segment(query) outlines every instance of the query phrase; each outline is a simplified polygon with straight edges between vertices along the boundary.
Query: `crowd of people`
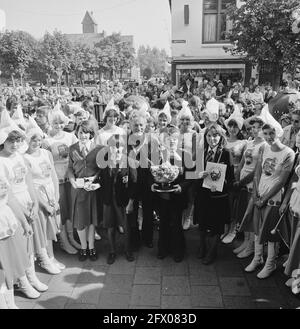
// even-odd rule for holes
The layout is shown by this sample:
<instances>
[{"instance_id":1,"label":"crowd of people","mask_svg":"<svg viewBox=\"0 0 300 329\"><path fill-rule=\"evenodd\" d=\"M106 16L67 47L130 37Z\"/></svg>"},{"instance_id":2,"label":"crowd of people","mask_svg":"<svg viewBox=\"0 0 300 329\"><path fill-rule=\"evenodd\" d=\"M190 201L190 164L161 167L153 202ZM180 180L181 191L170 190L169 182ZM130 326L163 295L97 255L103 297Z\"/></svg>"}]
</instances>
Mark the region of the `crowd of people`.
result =
<instances>
[{"instance_id":1,"label":"crowd of people","mask_svg":"<svg viewBox=\"0 0 300 329\"><path fill-rule=\"evenodd\" d=\"M49 287L40 281L35 271L35 263L54 276L61 273L66 267L55 258L53 243L59 241L60 247L69 254L78 254L78 261L96 261L98 257L95 240L100 239L98 227L106 231L109 248L107 263L112 265L117 259L116 239L119 234L124 238L124 256L130 262L135 261L135 254L142 245L153 249L154 225L158 222L157 258L162 259L171 255L175 262L182 262L186 253L185 231L191 226L197 226L199 241L197 256L204 265L215 262L220 241L226 244L243 240L233 251L239 259L252 257L244 271L257 273L259 279L267 278L275 271L279 252L286 253L285 272L288 278L287 284L295 294L300 292L300 165L299 161L300 139L300 95L297 81L288 81L275 93L270 85L247 87L237 83L224 86L221 81L204 80L197 84L188 77L179 88L166 81L125 85L118 81L102 83L95 88L65 87L61 88L33 87L29 86L12 88L2 87L0 105L0 308L16 309L13 289L18 289L28 298L37 298ZM270 108L271 101L285 92L295 94L294 101L289 103L277 122ZM177 168L177 175L167 189L155 179L153 167L170 172ZM223 185L214 184L220 177L210 170L210 165L222 165ZM206 184L210 177L213 184L208 188Z\"/></svg>"}]
</instances>

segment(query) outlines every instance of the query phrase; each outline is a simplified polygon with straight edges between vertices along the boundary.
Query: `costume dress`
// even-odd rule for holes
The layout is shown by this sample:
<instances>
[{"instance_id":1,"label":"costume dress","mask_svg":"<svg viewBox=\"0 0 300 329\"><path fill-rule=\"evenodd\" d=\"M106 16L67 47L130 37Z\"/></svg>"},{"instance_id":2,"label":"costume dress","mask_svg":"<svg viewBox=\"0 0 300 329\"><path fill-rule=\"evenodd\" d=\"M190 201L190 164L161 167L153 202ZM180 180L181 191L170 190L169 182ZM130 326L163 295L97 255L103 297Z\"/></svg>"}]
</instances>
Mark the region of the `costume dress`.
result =
<instances>
[{"instance_id":1,"label":"costume dress","mask_svg":"<svg viewBox=\"0 0 300 329\"><path fill-rule=\"evenodd\" d=\"M0 277L0 284L6 281L9 289L13 288L12 283L16 281L19 278L25 275L25 270L30 267L29 256L28 258L26 247L26 241L23 235L23 230L19 222L16 218L12 210L8 205L8 192L10 187L3 171L0 166Z\"/></svg>"},{"instance_id":2,"label":"costume dress","mask_svg":"<svg viewBox=\"0 0 300 329\"><path fill-rule=\"evenodd\" d=\"M55 197L55 189L51 174L52 166L50 159L50 152L44 149L40 149L38 152L38 156L26 153L24 157L27 162L28 167L30 172L32 176L34 186L37 194L44 200L46 204L54 203L56 198ZM39 212L39 216L43 228L44 234L47 238L49 240L57 241L56 235L59 233L60 221L60 215L50 216L45 210L40 207Z\"/></svg>"},{"instance_id":3,"label":"costume dress","mask_svg":"<svg viewBox=\"0 0 300 329\"><path fill-rule=\"evenodd\" d=\"M61 222L63 226L68 218L70 220L71 198L71 186L68 178L67 173L69 162L69 150L70 146L76 143L77 139L75 135L71 133L63 132L61 136L48 137L45 142L47 145L47 149L52 152L56 172L59 182L59 191L60 197L59 201L61 216Z\"/></svg>"}]
</instances>

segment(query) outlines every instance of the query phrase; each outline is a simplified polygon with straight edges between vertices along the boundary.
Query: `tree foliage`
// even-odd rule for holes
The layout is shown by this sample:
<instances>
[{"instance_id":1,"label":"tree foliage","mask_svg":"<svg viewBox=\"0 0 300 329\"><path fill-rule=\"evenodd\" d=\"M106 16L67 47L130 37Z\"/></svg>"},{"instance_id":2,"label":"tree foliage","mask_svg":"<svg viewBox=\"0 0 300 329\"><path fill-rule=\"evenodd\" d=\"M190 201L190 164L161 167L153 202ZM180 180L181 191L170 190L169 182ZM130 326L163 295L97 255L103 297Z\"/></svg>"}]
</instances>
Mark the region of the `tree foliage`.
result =
<instances>
[{"instance_id":1,"label":"tree foliage","mask_svg":"<svg viewBox=\"0 0 300 329\"><path fill-rule=\"evenodd\" d=\"M6 31L0 35L0 57L1 69L5 75L11 76L16 74L22 77L33 62L36 58L37 42L31 35L25 32L21 31Z\"/></svg>"},{"instance_id":2,"label":"tree foliage","mask_svg":"<svg viewBox=\"0 0 300 329\"><path fill-rule=\"evenodd\" d=\"M247 0L239 9L235 6L230 6L227 11L228 17L233 23L232 29L227 33L227 37L233 45L224 49L232 54L242 56L253 64L271 63L280 70L286 70L290 72L295 72L300 51L300 33L296 34L292 32L292 25L295 19L293 14L297 8L300 8L299 0Z\"/></svg>"},{"instance_id":3,"label":"tree foliage","mask_svg":"<svg viewBox=\"0 0 300 329\"><path fill-rule=\"evenodd\" d=\"M120 34L115 33L102 39L94 46L90 46L80 43L72 43L65 35L55 30L52 34L47 31L41 41L37 41L27 33L19 31L15 32L11 31L0 34L0 57L1 69L8 75L27 72L33 76L37 76L41 73L49 77L56 77L59 68L65 74L74 73L76 77L82 78L83 73L90 74L110 72L113 78L116 71L121 72L132 67L135 61L134 52L130 42L125 40Z\"/></svg>"},{"instance_id":4,"label":"tree foliage","mask_svg":"<svg viewBox=\"0 0 300 329\"><path fill-rule=\"evenodd\" d=\"M147 75L150 71L154 74L159 74L165 72L165 69L167 61L167 57L168 57L166 52L164 49L160 50L156 47L150 48L150 46L145 47L143 45L139 47L137 55L137 60L139 67L140 65L141 72L145 72L145 69L147 74L142 73L144 74L142 75Z\"/></svg>"},{"instance_id":5,"label":"tree foliage","mask_svg":"<svg viewBox=\"0 0 300 329\"><path fill-rule=\"evenodd\" d=\"M48 73L54 73L58 68L63 70L68 73L72 65L72 61L74 58L73 53L73 49L72 45L66 37L60 32L54 31L53 35L47 32L44 36L40 44L39 54L40 54L39 58L42 69Z\"/></svg>"}]
</instances>

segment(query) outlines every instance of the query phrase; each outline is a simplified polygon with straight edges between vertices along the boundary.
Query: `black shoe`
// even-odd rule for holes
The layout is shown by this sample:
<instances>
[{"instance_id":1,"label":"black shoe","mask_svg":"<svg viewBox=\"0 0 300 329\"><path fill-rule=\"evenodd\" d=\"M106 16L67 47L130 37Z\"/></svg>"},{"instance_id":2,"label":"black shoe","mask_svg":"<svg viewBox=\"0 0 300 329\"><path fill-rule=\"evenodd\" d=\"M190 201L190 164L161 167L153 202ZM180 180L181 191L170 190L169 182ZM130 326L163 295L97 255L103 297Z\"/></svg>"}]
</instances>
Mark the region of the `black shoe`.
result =
<instances>
[{"instance_id":1,"label":"black shoe","mask_svg":"<svg viewBox=\"0 0 300 329\"><path fill-rule=\"evenodd\" d=\"M107 264L111 265L112 264L114 263L116 258L116 254L114 253L109 253L108 257L107 258Z\"/></svg>"},{"instance_id":2,"label":"black shoe","mask_svg":"<svg viewBox=\"0 0 300 329\"><path fill-rule=\"evenodd\" d=\"M209 254L202 260L202 264L207 265L208 265L214 262L216 258L217 254L216 256L216 253L211 253L213 254Z\"/></svg>"},{"instance_id":3,"label":"black shoe","mask_svg":"<svg viewBox=\"0 0 300 329\"><path fill-rule=\"evenodd\" d=\"M135 259L134 255L130 252L126 252L125 255L128 262L133 262Z\"/></svg>"},{"instance_id":4,"label":"black shoe","mask_svg":"<svg viewBox=\"0 0 300 329\"><path fill-rule=\"evenodd\" d=\"M173 258L176 263L179 263L183 261L184 257L183 255L177 255L173 257Z\"/></svg>"},{"instance_id":5,"label":"black shoe","mask_svg":"<svg viewBox=\"0 0 300 329\"><path fill-rule=\"evenodd\" d=\"M199 259L203 259L205 256L206 252L205 247L200 247L197 253L197 258Z\"/></svg>"},{"instance_id":6,"label":"black shoe","mask_svg":"<svg viewBox=\"0 0 300 329\"><path fill-rule=\"evenodd\" d=\"M167 257L167 254L159 252L157 255L157 258L162 260L163 259Z\"/></svg>"},{"instance_id":7,"label":"black shoe","mask_svg":"<svg viewBox=\"0 0 300 329\"><path fill-rule=\"evenodd\" d=\"M89 249L89 259L92 261L97 261L98 257L97 253L95 248L91 249Z\"/></svg>"},{"instance_id":8,"label":"black shoe","mask_svg":"<svg viewBox=\"0 0 300 329\"><path fill-rule=\"evenodd\" d=\"M80 262L86 261L88 257L87 253L87 249L80 249L79 251L78 258Z\"/></svg>"},{"instance_id":9,"label":"black shoe","mask_svg":"<svg viewBox=\"0 0 300 329\"><path fill-rule=\"evenodd\" d=\"M146 241L145 243L144 243L147 248L153 248L154 246L152 242L147 243Z\"/></svg>"}]
</instances>

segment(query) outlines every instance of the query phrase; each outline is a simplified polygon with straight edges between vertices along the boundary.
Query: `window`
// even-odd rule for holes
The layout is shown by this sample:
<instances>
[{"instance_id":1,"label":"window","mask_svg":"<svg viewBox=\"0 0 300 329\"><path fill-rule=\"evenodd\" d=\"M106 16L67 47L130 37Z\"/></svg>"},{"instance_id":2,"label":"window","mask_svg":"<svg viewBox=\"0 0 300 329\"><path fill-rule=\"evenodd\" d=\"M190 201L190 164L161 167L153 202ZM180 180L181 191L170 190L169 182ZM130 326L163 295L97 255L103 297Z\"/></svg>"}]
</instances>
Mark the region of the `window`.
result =
<instances>
[{"instance_id":1,"label":"window","mask_svg":"<svg viewBox=\"0 0 300 329\"><path fill-rule=\"evenodd\" d=\"M235 4L237 0L203 0L203 43L224 43L229 41L226 38L226 33L230 30L232 26L232 22L228 20L225 13L228 5Z\"/></svg>"}]
</instances>

